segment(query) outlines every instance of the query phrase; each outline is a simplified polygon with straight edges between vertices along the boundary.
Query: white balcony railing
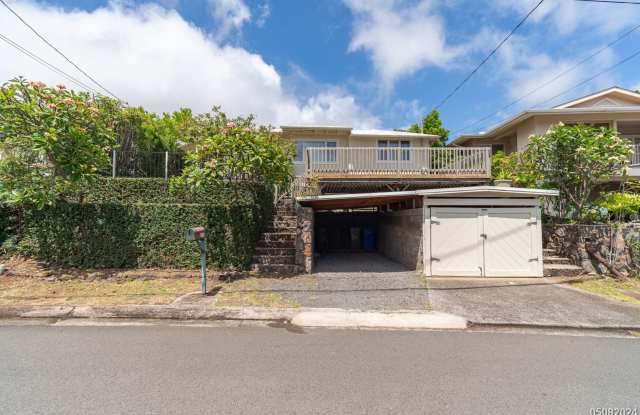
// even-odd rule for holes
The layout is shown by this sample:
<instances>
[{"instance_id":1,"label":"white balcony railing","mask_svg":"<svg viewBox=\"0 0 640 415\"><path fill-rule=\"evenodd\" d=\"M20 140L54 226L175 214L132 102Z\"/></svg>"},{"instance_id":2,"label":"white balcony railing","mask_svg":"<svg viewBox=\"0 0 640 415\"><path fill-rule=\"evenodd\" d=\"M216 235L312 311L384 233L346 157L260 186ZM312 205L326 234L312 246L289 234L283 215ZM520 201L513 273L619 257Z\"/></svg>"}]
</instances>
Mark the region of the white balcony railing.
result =
<instances>
[{"instance_id":1,"label":"white balcony railing","mask_svg":"<svg viewBox=\"0 0 640 415\"><path fill-rule=\"evenodd\" d=\"M489 177L491 173L491 149L487 147L468 147L420 148L415 147L405 148L398 147L390 148L366 147L341 147L337 148L307 148L304 156L305 169L307 176L314 175L319 177L336 178L349 176L372 177L430 177L434 176L471 177Z\"/></svg>"}]
</instances>

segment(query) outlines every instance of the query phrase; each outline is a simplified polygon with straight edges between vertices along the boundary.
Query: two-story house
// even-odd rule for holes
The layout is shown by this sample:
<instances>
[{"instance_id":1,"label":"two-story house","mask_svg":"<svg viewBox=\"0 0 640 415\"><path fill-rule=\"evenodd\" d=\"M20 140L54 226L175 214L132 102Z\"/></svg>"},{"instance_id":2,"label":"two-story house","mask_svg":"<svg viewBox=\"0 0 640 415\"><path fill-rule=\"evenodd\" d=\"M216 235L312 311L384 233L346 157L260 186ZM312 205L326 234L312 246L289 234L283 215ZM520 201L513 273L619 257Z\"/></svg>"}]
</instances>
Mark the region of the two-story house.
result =
<instances>
[{"instance_id":1,"label":"two-story house","mask_svg":"<svg viewBox=\"0 0 640 415\"><path fill-rule=\"evenodd\" d=\"M587 124L595 126L603 126L616 129L621 136L626 137L634 143L635 149L629 172L630 176L640 176L640 150L640 125L640 93L618 87L613 87L576 99L548 109L534 109L525 111L499 124L485 132L461 135L453 140L449 145L471 147L486 146L491 148L493 153L500 150L508 154L512 152L524 150L527 146L531 135L540 135L546 133L552 125L559 123L570 124Z\"/></svg>"},{"instance_id":2,"label":"two-story house","mask_svg":"<svg viewBox=\"0 0 640 415\"><path fill-rule=\"evenodd\" d=\"M367 191L400 190L437 187L456 183L468 185L486 183L490 177L490 152L485 148L434 148L430 146L438 137L433 135L387 130L360 130L347 127L317 127L283 126L276 131L285 139L294 142L296 150L294 164L295 174L299 181L313 178L319 182L322 193L342 193Z\"/></svg>"}]
</instances>

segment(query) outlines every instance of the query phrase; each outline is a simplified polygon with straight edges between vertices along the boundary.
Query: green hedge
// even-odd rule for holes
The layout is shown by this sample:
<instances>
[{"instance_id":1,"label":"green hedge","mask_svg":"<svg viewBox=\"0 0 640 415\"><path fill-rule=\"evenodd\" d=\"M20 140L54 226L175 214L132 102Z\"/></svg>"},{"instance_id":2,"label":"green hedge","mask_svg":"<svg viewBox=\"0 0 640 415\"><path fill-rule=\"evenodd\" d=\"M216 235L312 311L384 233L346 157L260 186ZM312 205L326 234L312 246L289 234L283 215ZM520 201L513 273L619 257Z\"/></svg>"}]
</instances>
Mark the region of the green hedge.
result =
<instances>
[{"instance_id":1,"label":"green hedge","mask_svg":"<svg viewBox=\"0 0 640 415\"><path fill-rule=\"evenodd\" d=\"M218 268L231 266L245 268L250 264L254 245L267 220L272 214L272 194L262 189L239 188L233 189L209 189L203 203L176 203L176 196L168 194L163 180L147 179L102 179L90 193L89 203L63 202L40 210L24 208L22 224L16 248L17 253L37 258L53 265L86 268L155 268L190 268L198 266L199 256L196 242L185 242L185 232L188 227L203 226L208 230L207 251L209 265ZM142 200L155 203L135 203ZM126 203L115 203L119 199ZM173 203L156 203L160 201Z\"/></svg>"},{"instance_id":2,"label":"green hedge","mask_svg":"<svg viewBox=\"0 0 640 415\"><path fill-rule=\"evenodd\" d=\"M243 184L236 184L232 187L228 186L211 187L197 194L177 193L169 192L167 181L161 178L99 178L90 188L85 189L82 202L89 203L114 203L121 204L144 203L164 203L168 204L183 203L229 203L233 201L240 201L246 203L252 203L254 198L270 198L270 194L260 187ZM80 197L76 195L68 195L67 199L73 201L80 201Z\"/></svg>"}]
</instances>

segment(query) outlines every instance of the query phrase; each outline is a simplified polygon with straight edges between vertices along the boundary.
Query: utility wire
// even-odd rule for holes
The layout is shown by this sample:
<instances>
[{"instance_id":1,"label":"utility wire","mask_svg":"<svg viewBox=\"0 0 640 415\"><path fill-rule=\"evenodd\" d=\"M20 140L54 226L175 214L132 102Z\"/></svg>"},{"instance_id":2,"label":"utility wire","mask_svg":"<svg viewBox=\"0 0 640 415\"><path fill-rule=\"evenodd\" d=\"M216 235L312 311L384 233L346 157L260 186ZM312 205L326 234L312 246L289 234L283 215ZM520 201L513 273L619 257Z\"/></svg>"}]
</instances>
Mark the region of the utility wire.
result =
<instances>
[{"instance_id":1,"label":"utility wire","mask_svg":"<svg viewBox=\"0 0 640 415\"><path fill-rule=\"evenodd\" d=\"M613 70L627 62L639 56L640 56L640 48L633 53L615 64L580 82L544 101L537 103L532 107L539 107L553 100L570 92L575 89L586 84L599 77Z\"/></svg>"},{"instance_id":2,"label":"utility wire","mask_svg":"<svg viewBox=\"0 0 640 415\"><path fill-rule=\"evenodd\" d=\"M477 125L499 114L545 87L551 84L595 57L616 44L640 28L640 23L627 31L605 46L601 48L555 76L533 88L526 93L495 112L488 115L461 128L450 134L454 135Z\"/></svg>"},{"instance_id":3,"label":"utility wire","mask_svg":"<svg viewBox=\"0 0 640 415\"><path fill-rule=\"evenodd\" d=\"M9 6L5 0L0 0L0 4L1 3L14 15L37 36L46 44L49 46L61 56L69 63L89 79L95 84L117 100L122 102L123 101L101 84L97 81L90 75L76 64L57 48L43 36L33 27L14 10Z\"/></svg>"},{"instance_id":4,"label":"utility wire","mask_svg":"<svg viewBox=\"0 0 640 415\"><path fill-rule=\"evenodd\" d=\"M1 34L0 35L0 39L19 51L44 66L57 73L76 85L84 89L92 92L98 95L102 95L100 93L90 86L81 81L65 72L61 69L46 61L34 53L23 47L9 38Z\"/></svg>"},{"instance_id":5,"label":"utility wire","mask_svg":"<svg viewBox=\"0 0 640 415\"><path fill-rule=\"evenodd\" d=\"M502 41L479 63L447 96L434 108L437 109L441 107L459 90L472 78L475 74L513 35L528 19L542 4L545 0L540 0L520 21Z\"/></svg>"},{"instance_id":6,"label":"utility wire","mask_svg":"<svg viewBox=\"0 0 640 415\"><path fill-rule=\"evenodd\" d=\"M640 5L640 1L620 0L576 0L574 1L583 2L602 3L617 4L638 5Z\"/></svg>"},{"instance_id":7,"label":"utility wire","mask_svg":"<svg viewBox=\"0 0 640 415\"><path fill-rule=\"evenodd\" d=\"M540 103L536 104L536 106L541 106L575 89L595 79L600 76L605 74L613 70L627 62L635 58L640 55L640 48L633 53L615 64L582 81L566 90Z\"/></svg>"}]
</instances>

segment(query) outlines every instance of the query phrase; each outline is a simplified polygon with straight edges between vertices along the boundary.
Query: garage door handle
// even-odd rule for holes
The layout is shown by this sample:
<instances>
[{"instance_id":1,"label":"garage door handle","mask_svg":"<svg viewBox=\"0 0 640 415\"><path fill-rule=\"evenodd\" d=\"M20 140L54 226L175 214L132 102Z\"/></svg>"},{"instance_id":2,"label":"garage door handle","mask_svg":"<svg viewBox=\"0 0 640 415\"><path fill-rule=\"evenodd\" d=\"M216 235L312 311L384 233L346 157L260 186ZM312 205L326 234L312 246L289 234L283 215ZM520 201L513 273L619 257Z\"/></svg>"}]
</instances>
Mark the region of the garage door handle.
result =
<instances>
[{"instance_id":1,"label":"garage door handle","mask_svg":"<svg viewBox=\"0 0 640 415\"><path fill-rule=\"evenodd\" d=\"M433 219L431 219L431 223L434 224L439 225L440 223L441 222Z\"/></svg>"},{"instance_id":2,"label":"garage door handle","mask_svg":"<svg viewBox=\"0 0 640 415\"><path fill-rule=\"evenodd\" d=\"M534 258L530 258L529 261L531 262L535 261L539 261L539 257L532 257Z\"/></svg>"},{"instance_id":3,"label":"garage door handle","mask_svg":"<svg viewBox=\"0 0 640 415\"><path fill-rule=\"evenodd\" d=\"M431 257L431 261L440 261L440 259L439 258Z\"/></svg>"},{"instance_id":4,"label":"garage door handle","mask_svg":"<svg viewBox=\"0 0 640 415\"><path fill-rule=\"evenodd\" d=\"M487 239L487 234L483 233L481 233L480 236L481 237L485 239Z\"/></svg>"}]
</instances>

